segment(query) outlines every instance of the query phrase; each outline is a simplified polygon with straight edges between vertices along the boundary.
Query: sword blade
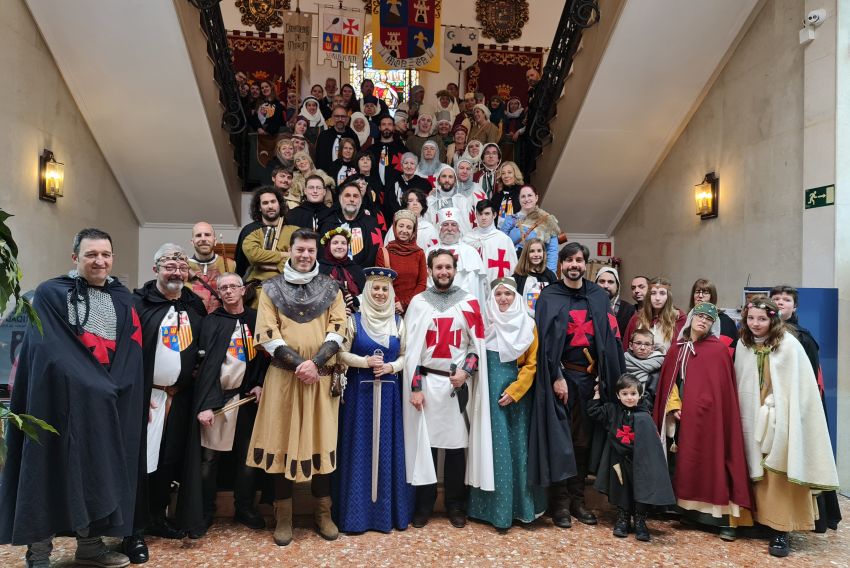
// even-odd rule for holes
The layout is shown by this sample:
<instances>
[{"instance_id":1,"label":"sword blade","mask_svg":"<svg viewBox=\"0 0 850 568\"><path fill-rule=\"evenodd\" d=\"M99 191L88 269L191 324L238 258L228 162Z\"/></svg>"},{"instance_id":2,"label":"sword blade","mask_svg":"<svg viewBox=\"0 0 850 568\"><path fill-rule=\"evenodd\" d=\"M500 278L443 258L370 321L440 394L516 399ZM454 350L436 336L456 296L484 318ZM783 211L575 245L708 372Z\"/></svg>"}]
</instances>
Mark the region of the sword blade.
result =
<instances>
[{"instance_id":1,"label":"sword blade","mask_svg":"<svg viewBox=\"0 0 850 568\"><path fill-rule=\"evenodd\" d=\"M373 384L373 425L372 448L372 468L371 499L373 503L377 502L378 488L378 474L380 446L380 429L381 407L382 381L375 381Z\"/></svg>"}]
</instances>

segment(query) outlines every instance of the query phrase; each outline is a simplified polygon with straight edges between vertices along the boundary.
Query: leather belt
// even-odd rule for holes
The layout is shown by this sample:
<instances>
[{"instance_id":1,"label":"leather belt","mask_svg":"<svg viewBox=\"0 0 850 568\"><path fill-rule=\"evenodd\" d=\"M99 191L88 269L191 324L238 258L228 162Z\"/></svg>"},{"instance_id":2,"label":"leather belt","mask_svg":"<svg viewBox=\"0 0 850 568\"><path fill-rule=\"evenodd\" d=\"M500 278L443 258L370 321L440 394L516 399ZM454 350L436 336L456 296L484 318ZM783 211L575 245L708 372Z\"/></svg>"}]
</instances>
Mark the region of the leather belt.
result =
<instances>
[{"instance_id":1,"label":"leather belt","mask_svg":"<svg viewBox=\"0 0 850 568\"><path fill-rule=\"evenodd\" d=\"M593 374L589 368L581 365L565 362L561 361L561 366L565 369L583 373L591 375Z\"/></svg>"},{"instance_id":2,"label":"leather belt","mask_svg":"<svg viewBox=\"0 0 850 568\"><path fill-rule=\"evenodd\" d=\"M420 374L424 376L430 374L432 374L446 377L450 377L451 375L449 371L444 371L425 367L421 365L420 370Z\"/></svg>"},{"instance_id":3,"label":"leather belt","mask_svg":"<svg viewBox=\"0 0 850 568\"><path fill-rule=\"evenodd\" d=\"M170 410L173 397L182 389L176 385L165 386L157 385L153 385L154 389L160 390L165 392L167 396L166 400L165 415L165 419L167 420Z\"/></svg>"},{"instance_id":4,"label":"leather belt","mask_svg":"<svg viewBox=\"0 0 850 568\"><path fill-rule=\"evenodd\" d=\"M318 372L319 376L332 376L335 371L335 366L328 366L326 365L318 367ZM294 369L290 369L285 366L276 358L272 358L271 362L271 366L282 369L294 372Z\"/></svg>"}]
</instances>

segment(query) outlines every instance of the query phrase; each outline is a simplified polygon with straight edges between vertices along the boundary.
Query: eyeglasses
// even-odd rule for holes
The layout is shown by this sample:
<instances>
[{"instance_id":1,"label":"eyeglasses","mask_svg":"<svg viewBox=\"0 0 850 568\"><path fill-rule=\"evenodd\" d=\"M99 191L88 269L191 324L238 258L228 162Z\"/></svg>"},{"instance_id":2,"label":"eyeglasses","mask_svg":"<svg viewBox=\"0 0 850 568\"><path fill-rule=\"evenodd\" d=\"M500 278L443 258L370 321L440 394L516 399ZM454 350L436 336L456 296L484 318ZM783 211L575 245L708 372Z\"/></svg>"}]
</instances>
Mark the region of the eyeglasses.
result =
<instances>
[{"instance_id":1,"label":"eyeglasses","mask_svg":"<svg viewBox=\"0 0 850 568\"><path fill-rule=\"evenodd\" d=\"M714 318L706 314L700 313L701 314L696 314L694 315L694 319L698 319L703 321L712 322L714 321Z\"/></svg>"},{"instance_id":2,"label":"eyeglasses","mask_svg":"<svg viewBox=\"0 0 850 568\"><path fill-rule=\"evenodd\" d=\"M642 348L649 348L653 346L653 344L652 343L631 341L631 346Z\"/></svg>"},{"instance_id":3,"label":"eyeglasses","mask_svg":"<svg viewBox=\"0 0 850 568\"><path fill-rule=\"evenodd\" d=\"M698 289L694 291L694 295L698 295L703 296L703 295L710 296L711 294L712 293L708 290L702 289Z\"/></svg>"},{"instance_id":4,"label":"eyeglasses","mask_svg":"<svg viewBox=\"0 0 850 568\"><path fill-rule=\"evenodd\" d=\"M189 265L160 265L160 270L167 273L171 273L180 272L188 275L189 269Z\"/></svg>"},{"instance_id":5,"label":"eyeglasses","mask_svg":"<svg viewBox=\"0 0 850 568\"><path fill-rule=\"evenodd\" d=\"M224 285L226 286L221 286L217 289L221 292L235 291L244 288L244 286L242 285Z\"/></svg>"}]
</instances>

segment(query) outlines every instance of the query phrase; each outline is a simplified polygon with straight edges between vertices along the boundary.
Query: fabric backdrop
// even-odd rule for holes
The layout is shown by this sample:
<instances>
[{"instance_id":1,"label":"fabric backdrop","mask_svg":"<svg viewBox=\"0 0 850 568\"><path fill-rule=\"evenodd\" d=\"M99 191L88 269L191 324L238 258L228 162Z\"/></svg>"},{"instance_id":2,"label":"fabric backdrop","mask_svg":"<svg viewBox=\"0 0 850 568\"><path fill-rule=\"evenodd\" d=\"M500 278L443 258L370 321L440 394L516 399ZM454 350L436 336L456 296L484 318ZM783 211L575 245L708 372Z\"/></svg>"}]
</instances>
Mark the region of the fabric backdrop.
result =
<instances>
[{"instance_id":1,"label":"fabric backdrop","mask_svg":"<svg viewBox=\"0 0 850 568\"><path fill-rule=\"evenodd\" d=\"M501 45L487 45L479 44L477 62L466 71L466 79L467 91L480 91L489 99L494 95L499 95L505 99L515 96L521 100L524 107L528 105L528 86L525 76L527 70L532 67L542 71L544 53L542 48L525 47Z\"/></svg>"},{"instance_id":2,"label":"fabric backdrop","mask_svg":"<svg viewBox=\"0 0 850 568\"><path fill-rule=\"evenodd\" d=\"M286 68L284 56L285 44L282 34L232 30L228 32L228 44L232 52L234 73L241 71L247 75L249 84L257 83L264 80L272 82L277 90L278 96L285 105L285 95L288 90L296 88L297 67L285 82L283 78L286 74Z\"/></svg>"}]
</instances>

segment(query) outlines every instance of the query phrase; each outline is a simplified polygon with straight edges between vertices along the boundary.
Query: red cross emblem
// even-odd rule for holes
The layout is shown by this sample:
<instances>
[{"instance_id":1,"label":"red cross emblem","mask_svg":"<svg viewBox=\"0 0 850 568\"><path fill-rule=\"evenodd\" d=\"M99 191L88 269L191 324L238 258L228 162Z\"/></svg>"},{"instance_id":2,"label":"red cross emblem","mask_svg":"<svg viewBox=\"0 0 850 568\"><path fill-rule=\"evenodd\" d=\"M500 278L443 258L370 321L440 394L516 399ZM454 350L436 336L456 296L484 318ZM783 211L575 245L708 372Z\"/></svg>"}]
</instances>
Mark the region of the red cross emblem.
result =
<instances>
[{"instance_id":1,"label":"red cross emblem","mask_svg":"<svg viewBox=\"0 0 850 568\"><path fill-rule=\"evenodd\" d=\"M392 165L398 172L402 172L402 165L401 163L403 154L401 153L397 153L396 155L392 156Z\"/></svg>"},{"instance_id":2,"label":"red cross emblem","mask_svg":"<svg viewBox=\"0 0 850 568\"><path fill-rule=\"evenodd\" d=\"M379 227L372 230L370 235L372 244L379 247L383 244L383 240Z\"/></svg>"},{"instance_id":3,"label":"red cross emblem","mask_svg":"<svg viewBox=\"0 0 850 568\"><path fill-rule=\"evenodd\" d=\"M135 341L142 348L142 333L140 321L137 313L135 308L131 308L132 320L132 325L133 331L131 336L131 340Z\"/></svg>"},{"instance_id":4,"label":"red cross emblem","mask_svg":"<svg viewBox=\"0 0 850 568\"><path fill-rule=\"evenodd\" d=\"M115 353L116 349L116 341L103 338L86 331L85 331L78 337L85 347L86 346L98 362L104 365L109 364L110 360L109 352Z\"/></svg>"},{"instance_id":5,"label":"red cross emblem","mask_svg":"<svg viewBox=\"0 0 850 568\"><path fill-rule=\"evenodd\" d=\"M629 425L625 425L617 430L616 435L617 439L624 445L629 445L633 442L635 437L635 433Z\"/></svg>"},{"instance_id":6,"label":"red cross emblem","mask_svg":"<svg viewBox=\"0 0 850 568\"><path fill-rule=\"evenodd\" d=\"M429 329L426 333L425 339L427 347L435 347L432 357L436 359L452 359L450 347L459 347L461 339L461 330L451 330L455 318L448 317L446 318L434 318L433 322L437 329Z\"/></svg>"},{"instance_id":7,"label":"red cross emblem","mask_svg":"<svg viewBox=\"0 0 850 568\"><path fill-rule=\"evenodd\" d=\"M608 319L611 329L615 331L615 338L621 338L619 327L616 318L612 313L608 313Z\"/></svg>"},{"instance_id":8,"label":"red cross emblem","mask_svg":"<svg viewBox=\"0 0 850 568\"><path fill-rule=\"evenodd\" d=\"M569 310L570 320L567 327L567 334L571 337L569 345L573 347L585 347L590 346L587 336L594 336L593 321L586 318L588 314L587 310Z\"/></svg>"},{"instance_id":9,"label":"red cross emblem","mask_svg":"<svg viewBox=\"0 0 850 568\"><path fill-rule=\"evenodd\" d=\"M343 29L345 34L353 35L359 30L359 26L357 22L353 19L348 18L343 25Z\"/></svg>"},{"instance_id":10,"label":"red cross emblem","mask_svg":"<svg viewBox=\"0 0 850 568\"><path fill-rule=\"evenodd\" d=\"M483 322L479 303L477 299L473 299L468 301L469 306L471 307L471 311L461 310L470 328L476 338L483 339L484 337Z\"/></svg>"},{"instance_id":11,"label":"red cross emblem","mask_svg":"<svg viewBox=\"0 0 850 568\"><path fill-rule=\"evenodd\" d=\"M498 278L503 278L506 272L510 270L510 263L505 259L506 251L505 249L498 249L498 258L494 260L495 259L488 259L488 268L498 268Z\"/></svg>"}]
</instances>

